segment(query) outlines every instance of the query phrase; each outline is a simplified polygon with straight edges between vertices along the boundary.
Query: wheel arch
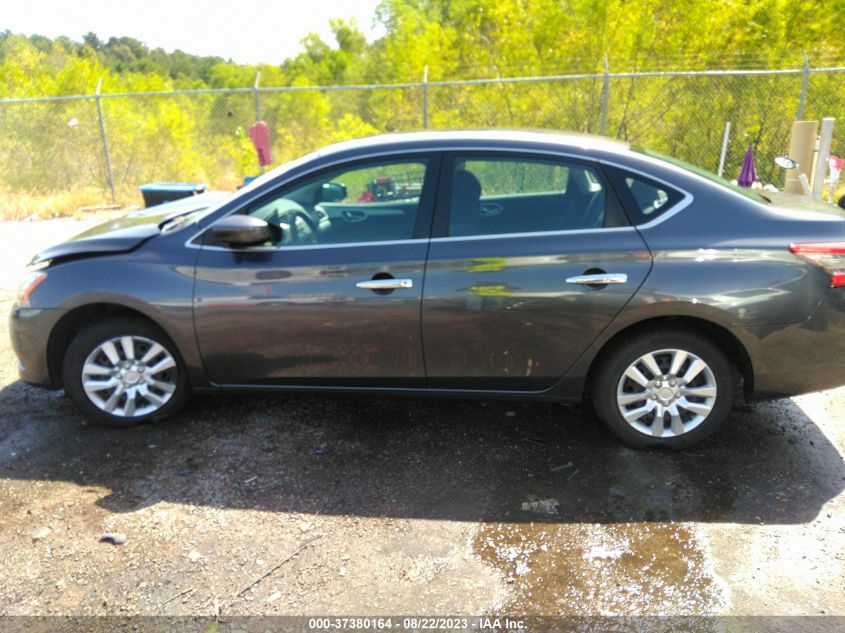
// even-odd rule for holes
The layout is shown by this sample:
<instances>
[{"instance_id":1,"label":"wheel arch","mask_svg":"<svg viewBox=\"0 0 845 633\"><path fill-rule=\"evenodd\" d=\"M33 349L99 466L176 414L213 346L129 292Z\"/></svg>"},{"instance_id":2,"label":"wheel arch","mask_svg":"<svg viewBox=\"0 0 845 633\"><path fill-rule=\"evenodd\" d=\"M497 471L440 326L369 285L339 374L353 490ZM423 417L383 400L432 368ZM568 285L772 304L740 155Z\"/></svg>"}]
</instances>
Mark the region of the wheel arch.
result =
<instances>
[{"instance_id":1,"label":"wheel arch","mask_svg":"<svg viewBox=\"0 0 845 633\"><path fill-rule=\"evenodd\" d=\"M49 375L52 385L62 387L62 362L68 347L76 334L86 326L97 321L113 318L133 318L145 321L169 335L164 327L148 315L140 311L121 304L103 302L83 305L70 310L62 316L50 332L47 347L47 358Z\"/></svg>"},{"instance_id":2,"label":"wheel arch","mask_svg":"<svg viewBox=\"0 0 845 633\"><path fill-rule=\"evenodd\" d=\"M669 329L691 331L706 337L719 347L736 371L737 377L741 382L741 392L747 399L754 391L754 372L751 358L745 345L728 328L703 318L683 315L681 316L658 316L642 320L627 326L612 335L601 347L590 363L583 389L583 396L588 395L594 375L611 351L624 340L650 331L665 331Z\"/></svg>"}]
</instances>

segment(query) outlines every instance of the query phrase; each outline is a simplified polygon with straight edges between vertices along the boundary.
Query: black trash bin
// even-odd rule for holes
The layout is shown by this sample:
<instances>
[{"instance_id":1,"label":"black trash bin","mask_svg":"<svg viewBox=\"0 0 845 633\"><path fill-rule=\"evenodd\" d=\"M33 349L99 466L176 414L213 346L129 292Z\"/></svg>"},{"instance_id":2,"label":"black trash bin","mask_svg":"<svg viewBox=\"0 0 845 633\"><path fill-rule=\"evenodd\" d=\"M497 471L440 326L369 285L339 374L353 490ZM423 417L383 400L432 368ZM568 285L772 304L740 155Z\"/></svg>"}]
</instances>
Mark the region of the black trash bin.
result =
<instances>
[{"instance_id":1,"label":"black trash bin","mask_svg":"<svg viewBox=\"0 0 845 633\"><path fill-rule=\"evenodd\" d=\"M153 206L203 193L206 189L206 184L184 183L150 183L139 186L143 197L146 208Z\"/></svg>"}]
</instances>

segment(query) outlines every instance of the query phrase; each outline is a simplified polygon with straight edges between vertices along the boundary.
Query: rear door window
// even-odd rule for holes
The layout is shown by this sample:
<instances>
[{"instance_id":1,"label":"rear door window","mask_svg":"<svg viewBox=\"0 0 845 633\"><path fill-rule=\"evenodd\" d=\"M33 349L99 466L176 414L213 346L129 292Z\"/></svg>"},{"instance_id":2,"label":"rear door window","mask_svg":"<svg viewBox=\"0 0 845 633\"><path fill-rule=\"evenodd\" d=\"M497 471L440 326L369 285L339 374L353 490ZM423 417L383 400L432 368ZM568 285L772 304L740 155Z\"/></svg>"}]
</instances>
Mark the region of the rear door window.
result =
<instances>
[{"instance_id":1,"label":"rear door window","mask_svg":"<svg viewBox=\"0 0 845 633\"><path fill-rule=\"evenodd\" d=\"M599 171L597 166L574 160L527 156L476 155L470 156L457 156L453 159L450 184L448 236L465 236L511 234L593 229L618 224L608 221L608 206L618 205Z\"/></svg>"}]
</instances>

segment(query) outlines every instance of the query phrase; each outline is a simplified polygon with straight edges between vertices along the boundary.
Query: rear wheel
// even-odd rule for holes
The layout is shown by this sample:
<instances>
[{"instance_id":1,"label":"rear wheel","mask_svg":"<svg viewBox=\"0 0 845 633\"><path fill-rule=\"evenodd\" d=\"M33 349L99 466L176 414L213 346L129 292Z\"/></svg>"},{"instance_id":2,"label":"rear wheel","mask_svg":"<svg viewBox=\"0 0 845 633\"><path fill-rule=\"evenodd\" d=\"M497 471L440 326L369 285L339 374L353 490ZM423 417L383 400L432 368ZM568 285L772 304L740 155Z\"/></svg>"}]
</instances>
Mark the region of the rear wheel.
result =
<instances>
[{"instance_id":1,"label":"rear wheel","mask_svg":"<svg viewBox=\"0 0 845 633\"><path fill-rule=\"evenodd\" d=\"M67 348L62 370L64 387L67 393L89 418L114 426L130 426L144 421L169 415L178 410L188 398L190 390L185 369L172 342L160 329L145 321L133 319L114 319L95 324L80 332Z\"/></svg>"},{"instance_id":2,"label":"rear wheel","mask_svg":"<svg viewBox=\"0 0 845 633\"><path fill-rule=\"evenodd\" d=\"M717 430L729 413L733 402L734 376L732 367L723 352L709 340L695 332L680 330L646 332L611 349L605 356L597 370L591 393L596 411L614 434L627 444L639 448L653 447L684 448L694 445Z\"/></svg>"}]
</instances>

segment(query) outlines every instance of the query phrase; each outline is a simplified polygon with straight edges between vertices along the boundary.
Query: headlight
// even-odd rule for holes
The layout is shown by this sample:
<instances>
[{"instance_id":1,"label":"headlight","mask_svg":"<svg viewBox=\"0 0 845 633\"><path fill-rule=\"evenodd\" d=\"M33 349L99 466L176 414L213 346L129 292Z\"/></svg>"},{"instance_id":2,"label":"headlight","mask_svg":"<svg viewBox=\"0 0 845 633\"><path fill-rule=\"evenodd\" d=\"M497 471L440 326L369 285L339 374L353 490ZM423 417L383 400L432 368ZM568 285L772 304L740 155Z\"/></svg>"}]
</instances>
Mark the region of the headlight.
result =
<instances>
[{"instance_id":1,"label":"headlight","mask_svg":"<svg viewBox=\"0 0 845 633\"><path fill-rule=\"evenodd\" d=\"M21 278L18 285L17 302L18 306L25 306L29 305L30 297L33 292L47 277L46 273L39 270L28 270Z\"/></svg>"}]
</instances>

